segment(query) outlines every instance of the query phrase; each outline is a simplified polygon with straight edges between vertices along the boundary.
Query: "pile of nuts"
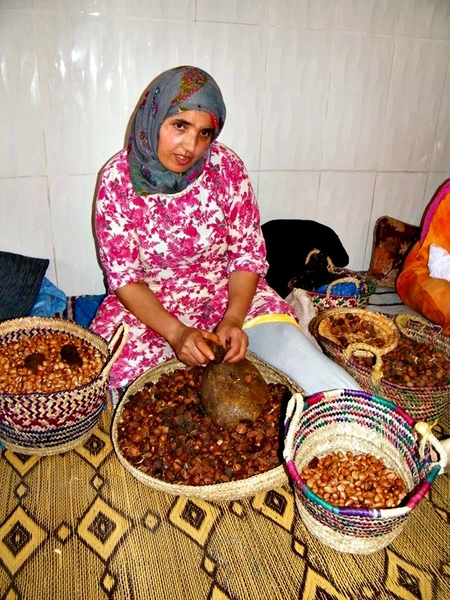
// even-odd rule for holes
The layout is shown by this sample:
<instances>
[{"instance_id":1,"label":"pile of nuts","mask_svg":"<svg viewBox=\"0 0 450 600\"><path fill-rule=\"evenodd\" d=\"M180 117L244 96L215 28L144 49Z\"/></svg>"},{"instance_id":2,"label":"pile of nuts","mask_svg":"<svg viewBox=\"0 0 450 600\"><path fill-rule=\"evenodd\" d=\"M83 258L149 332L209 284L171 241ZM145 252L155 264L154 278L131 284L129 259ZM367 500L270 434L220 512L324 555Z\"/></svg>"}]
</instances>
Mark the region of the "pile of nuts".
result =
<instances>
[{"instance_id":1,"label":"pile of nuts","mask_svg":"<svg viewBox=\"0 0 450 600\"><path fill-rule=\"evenodd\" d=\"M400 476L393 470L386 468L383 459L377 458L370 454L354 454L349 451L345 452L337 451L320 458L315 457L302 470L300 475L310 489L315 493L332 504L339 507L366 508L391 508L399 505L406 495L406 487Z\"/></svg>"},{"instance_id":2,"label":"pile of nuts","mask_svg":"<svg viewBox=\"0 0 450 600\"><path fill-rule=\"evenodd\" d=\"M47 332L34 335L24 335L20 340L7 343L1 346L0 359L0 394L11 394L49 393L72 389L86 384L97 378L105 362L105 358L100 351L82 339L64 332Z\"/></svg>"},{"instance_id":3,"label":"pile of nuts","mask_svg":"<svg viewBox=\"0 0 450 600\"><path fill-rule=\"evenodd\" d=\"M287 387L279 383L268 383L272 398L271 408L254 421L242 420L232 432L213 424L201 405L200 395L203 367L192 367L161 374L157 382L148 382L144 388L131 396L123 409L118 426L118 445L123 457L133 466L149 476L169 483L198 486L241 480L263 473L281 464L282 458L279 451L281 405L291 394Z\"/></svg>"},{"instance_id":4,"label":"pile of nuts","mask_svg":"<svg viewBox=\"0 0 450 600\"><path fill-rule=\"evenodd\" d=\"M437 348L431 343L422 343L401 335L396 348L383 356L382 368L383 374L383 379L397 385L408 387L444 387L450 384L450 361L447 353ZM353 357L356 361L368 368L372 369L372 357Z\"/></svg>"},{"instance_id":5,"label":"pile of nuts","mask_svg":"<svg viewBox=\"0 0 450 600\"><path fill-rule=\"evenodd\" d=\"M329 331L341 346L345 347L356 341L366 343L378 348L382 348L387 341L381 337L374 324L367 319L362 318L357 314L349 312L339 316L331 316L327 317L329 324Z\"/></svg>"}]
</instances>

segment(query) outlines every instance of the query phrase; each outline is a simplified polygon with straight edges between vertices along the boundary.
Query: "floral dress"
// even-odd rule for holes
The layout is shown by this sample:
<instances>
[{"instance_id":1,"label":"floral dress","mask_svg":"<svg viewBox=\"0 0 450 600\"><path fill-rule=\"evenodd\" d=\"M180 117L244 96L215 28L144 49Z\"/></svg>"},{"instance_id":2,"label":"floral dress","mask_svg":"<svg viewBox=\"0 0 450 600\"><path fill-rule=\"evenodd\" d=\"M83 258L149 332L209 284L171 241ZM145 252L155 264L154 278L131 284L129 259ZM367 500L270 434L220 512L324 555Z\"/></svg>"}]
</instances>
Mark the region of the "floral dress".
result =
<instances>
[{"instance_id":1,"label":"floral dress","mask_svg":"<svg viewBox=\"0 0 450 600\"><path fill-rule=\"evenodd\" d=\"M160 335L144 325L121 305L115 294L116 289L131 283L145 281L166 309L188 326L213 331L222 318L227 306L229 273L236 270L253 272L261 276L243 328L253 325L263 315L279 315L281 319L297 320L295 312L264 280L268 265L265 258L265 245L260 226L259 211L246 170L240 158L224 145L215 142L211 145L205 167L196 181L179 193L137 196L130 181L126 150L117 153L102 170L95 209L95 223L100 259L107 277L108 293L91 325L92 330L109 340L120 323L126 322L129 327L128 341L111 371L111 387L124 387L149 369L174 356L172 348Z\"/></svg>"}]
</instances>

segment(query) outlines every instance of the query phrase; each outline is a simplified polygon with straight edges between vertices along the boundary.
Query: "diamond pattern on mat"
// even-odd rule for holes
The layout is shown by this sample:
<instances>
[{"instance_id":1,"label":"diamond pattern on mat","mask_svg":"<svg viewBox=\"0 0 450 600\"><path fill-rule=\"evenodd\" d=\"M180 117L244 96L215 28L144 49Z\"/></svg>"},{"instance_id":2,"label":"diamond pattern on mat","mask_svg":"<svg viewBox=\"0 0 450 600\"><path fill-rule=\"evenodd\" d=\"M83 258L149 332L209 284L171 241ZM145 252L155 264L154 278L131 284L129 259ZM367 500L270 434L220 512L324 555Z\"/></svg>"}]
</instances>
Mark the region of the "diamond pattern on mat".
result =
<instances>
[{"instance_id":1,"label":"diamond pattern on mat","mask_svg":"<svg viewBox=\"0 0 450 600\"><path fill-rule=\"evenodd\" d=\"M95 553L104 561L107 561L114 551L131 526L130 520L123 516L100 498L96 498L91 506L82 518L77 529L77 533L81 540Z\"/></svg>"},{"instance_id":2,"label":"diamond pattern on mat","mask_svg":"<svg viewBox=\"0 0 450 600\"><path fill-rule=\"evenodd\" d=\"M407 600L414 598L420 598L424 599L433 597L433 593L434 583L429 572L422 571L417 565L407 562L388 549L386 554L388 559L387 570L388 576L386 584L386 589L395 595L396 598Z\"/></svg>"},{"instance_id":3,"label":"diamond pattern on mat","mask_svg":"<svg viewBox=\"0 0 450 600\"><path fill-rule=\"evenodd\" d=\"M221 516L222 512L218 506L196 498L177 497L170 511L169 518L171 523L183 532L201 546L204 546L214 528L217 519Z\"/></svg>"},{"instance_id":4,"label":"diamond pattern on mat","mask_svg":"<svg viewBox=\"0 0 450 600\"><path fill-rule=\"evenodd\" d=\"M335 588L331 582L326 579L309 567L307 567L304 583L302 586L303 591L302 594L302 600L348 600L348 596L342 594ZM359 597L357 594L355 597Z\"/></svg>"},{"instance_id":5,"label":"diamond pattern on mat","mask_svg":"<svg viewBox=\"0 0 450 600\"><path fill-rule=\"evenodd\" d=\"M83 445L79 446L74 451L96 469L102 463L112 450L112 444L109 436L107 436L98 426L85 442Z\"/></svg>"},{"instance_id":6,"label":"diamond pattern on mat","mask_svg":"<svg viewBox=\"0 0 450 600\"><path fill-rule=\"evenodd\" d=\"M41 456L35 455L27 455L20 453L6 450L3 455L3 456L19 475L23 477L39 462Z\"/></svg>"},{"instance_id":7,"label":"diamond pattern on mat","mask_svg":"<svg viewBox=\"0 0 450 600\"><path fill-rule=\"evenodd\" d=\"M47 537L47 533L19 506L6 519L0 526L0 561L11 574L14 574L21 569L31 555Z\"/></svg>"},{"instance_id":8,"label":"diamond pattern on mat","mask_svg":"<svg viewBox=\"0 0 450 600\"><path fill-rule=\"evenodd\" d=\"M292 531L295 517L295 511L294 498L291 492L284 488L277 488L267 492L263 492L254 497L253 502L253 507L257 510L261 511L264 515L282 527L289 532Z\"/></svg>"}]
</instances>

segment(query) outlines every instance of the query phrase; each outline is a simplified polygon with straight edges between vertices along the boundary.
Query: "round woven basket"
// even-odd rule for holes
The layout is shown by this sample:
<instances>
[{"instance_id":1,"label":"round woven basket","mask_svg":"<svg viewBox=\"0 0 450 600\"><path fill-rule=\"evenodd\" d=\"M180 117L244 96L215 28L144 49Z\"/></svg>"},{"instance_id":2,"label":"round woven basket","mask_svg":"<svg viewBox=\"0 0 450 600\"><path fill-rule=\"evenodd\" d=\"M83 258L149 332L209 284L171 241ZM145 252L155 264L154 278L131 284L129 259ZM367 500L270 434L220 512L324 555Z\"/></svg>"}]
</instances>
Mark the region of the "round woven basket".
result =
<instances>
[{"instance_id":1,"label":"round woven basket","mask_svg":"<svg viewBox=\"0 0 450 600\"><path fill-rule=\"evenodd\" d=\"M51 455L68 451L83 443L96 427L107 398L109 374L112 366L119 355L126 341L126 325L120 326L109 343L89 330L71 321L56 318L34 317L27 317L5 321L0 324L0 347L9 343L19 341L23 336L31 337L40 334L64 332L84 341L98 350L105 359L105 363L99 376L88 384L72 389L48 393L8 394L0 394L0 441L7 449L24 454Z\"/></svg>"},{"instance_id":2,"label":"round woven basket","mask_svg":"<svg viewBox=\"0 0 450 600\"><path fill-rule=\"evenodd\" d=\"M305 289L318 313L335 308L339 308L362 309L366 307L369 301L370 297L376 290L376 284L364 274L347 269L333 267L332 272L340 275L339 279L332 282L328 285L326 292L319 292ZM332 292L338 285L343 283L354 283L357 291L353 294L341 294ZM291 291L300 286L301 288L299 275L290 281L288 286Z\"/></svg>"},{"instance_id":3,"label":"round woven basket","mask_svg":"<svg viewBox=\"0 0 450 600\"><path fill-rule=\"evenodd\" d=\"M309 322L309 330L318 342L326 354L349 373L365 391L392 401L405 410L415 419L425 421L433 421L441 418L450 408L450 384L440 387L410 387L393 383L383 377L383 352L369 344L362 348L352 345L345 349L331 340L320 335L319 328L322 315L318 315ZM450 355L450 337L440 334L440 328L424 322L408 315L399 316L392 324L398 323L399 335L406 335L418 341L428 343L432 342L436 348ZM357 360L358 353L363 356L373 355L375 362L372 368L367 367Z\"/></svg>"},{"instance_id":4,"label":"round woven basket","mask_svg":"<svg viewBox=\"0 0 450 600\"><path fill-rule=\"evenodd\" d=\"M343 308L338 308L323 312L318 320L317 330L320 336L333 342L337 345L342 346L338 335L333 332L333 323L338 319L347 315L355 316L367 326L370 326L376 337L382 344L377 347L380 354L384 354L395 348L397 344L399 336L399 331L395 324L391 320L380 313L363 309L355 309L351 310ZM366 344L366 339L364 332L356 331L355 332L346 334L347 346L351 344Z\"/></svg>"},{"instance_id":5,"label":"round woven basket","mask_svg":"<svg viewBox=\"0 0 450 600\"><path fill-rule=\"evenodd\" d=\"M153 489L177 496L194 497L210 501L227 501L245 497L253 496L260 492L266 491L282 485L288 481L284 467L281 465L261 474L253 476L243 480L200 486L172 484L149 476L136 468L127 461L120 449L118 441L118 427L122 417L122 413L131 396L141 390L147 383L152 382L156 383L163 373L170 373L178 369L183 369L187 366L174 358L148 371L133 382L128 389L117 407L113 418L111 434L114 448L118 458L122 465L139 481ZM256 366L267 383L280 383L285 385L294 393L303 393L300 387L281 372L264 362L251 352L247 352L247 358Z\"/></svg>"},{"instance_id":6,"label":"round woven basket","mask_svg":"<svg viewBox=\"0 0 450 600\"><path fill-rule=\"evenodd\" d=\"M304 402L301 397L293 396L287 410L284 456L289 475L294 484L296 505L302 519L308 530L323 543L339 551L354 554L370 554L387 546L399 535L411 511L416 508L436 477L442 470L442 464L430 462L430 445L435 450L443 465L446 460L445 450L430 432L425 442L423 457L419 456L419 437L415 429L415 421L392 402L358 391L341 389L314 394ZM397 472L406 485L408 494L399 507L385 509L336 507L314 493L301 478L299 473L314 458L321 458L338 451L372 455L384 461L386 467Z\"/></svg>"}]
</instances>

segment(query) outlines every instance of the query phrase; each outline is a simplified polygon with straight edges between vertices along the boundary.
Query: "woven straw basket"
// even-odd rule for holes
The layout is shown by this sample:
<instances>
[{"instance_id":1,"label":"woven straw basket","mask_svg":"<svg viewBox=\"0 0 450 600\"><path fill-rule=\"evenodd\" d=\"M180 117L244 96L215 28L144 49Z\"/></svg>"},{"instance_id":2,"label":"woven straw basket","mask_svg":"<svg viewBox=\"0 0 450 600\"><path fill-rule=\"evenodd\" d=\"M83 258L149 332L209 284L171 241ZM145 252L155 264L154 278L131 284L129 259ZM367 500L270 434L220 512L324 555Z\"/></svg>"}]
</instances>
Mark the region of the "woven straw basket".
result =
<instances>
[{"instance_id":1,"label":"woven straw basket","mask_svg":"<svg viewBox=\"0 0 450 600\"><path fill-rule=\"evenodd\" d=\"M309 325L309 331L317 340L326 354L347 371L365 391L391 400L408 412L414 419L425 421L433 421L442 417L445 412L450 409L450 384L440 387L410 387L392 383L382 377L383 365L383 350L369 345L359 345L352 344L345 349L330 339L322 336L319 331L321 320L327 313L323 313L313 318ZM418 341L434 344L435 348L441 350L450 356L450 336L440 335L440 328L415 316L405 315L397 315L394 322L386 316L378 315L386 321L391 321L391 327L395 326L399 334L408 336ZM375 365L370 369L356 360L358 354L364 356L372 355L375 359ZM375 314L370 311L364 311L367 315Z\"/></svg>"},{"instance_id":2,"label":"woven straw basket","mask_svg":"<svg viewBox=\"0 0 450 600\"><path fill-rule=\"evenodd\" d=\"M376 284L364 273L354 271L349 269L336 267L328 256L328 271L339 276L339 278L328 285L326 292L321 292L305 289L318 313L327 310L335 308L364 308L368 303L370 296L376 291ZM338 285L345 283L353 283L358 291L352 294L339 294L333 291ZM291 280L287 285L292 292L295 288L301 287L302 274ZM306 259L305 265L308 264L310 257L319 250L315 250L311 251Z\"/></svg>"},{"instance_id":3,"label":"woven straw basket","mask_svg":"<svg viewBox=\"0 0 450 600\"><path fill-rule=\"evenodd\" d=\"M410 416L389 401L362 392L340 389L312 395L304 402L300 395L294 395L291 399L287 411L284 456L288 473L295 486L296 506L307 529L323 543L339 551L354 554L369 554L384 548L396 538L404 526L408 516L426 494L435 478L443 469L446 459L446 452L430 431L423 437L421 447L416 429L424 430ZM313 492L301 478L299 473L314 457L321 458L338 451L372 455L383 460L387 467L396 471L406 484L408 494L400 506L388 509L354 508L339 507L331 504ZM431 445L440 457L442 464L430 462L430 450ZM423 459L419 454L423 447Z\"/></svg>"},{"instance_id":4,"label":"woven straw basket","mask_svg":"<svg viewBox=\"0 0 450 600\"><path fill-rule=\"evenodd\" d=\"M0 394L0 441L7 449L25 454L52 455L68 451L83 443L96 427L107 398L109 374L112 366L119 355L126 341L126 325L120 326L108 345L101 337L71 321L55 318L26 317L6 321L0 324L0 346L20 340L24 336L30 337L39 334L64 332L81 339L98 350L106 361L99 376L89 383L74 389L49 393L9 394Z\"/></svg>"},{"instance_id":5,"label":"woven straw basket","mask_svg":"<svg viewBox=\"0 0 450 600\"><path fill-rule=\"evenodd\" d=\"M287 483L287 476L282 465L274 468L264 473L241 480L201 486L171 484L147 475L130 464L121 452L118 440L118 427L121 420L122 412L131 396L139 391L149 382L157 382L162 373L170 373L178 369L183 369L187 366L174 358L150 370L132 383L118 405L114 415L111 434L115 451L120 462L137 480L156 490L168 493L172 495L198 498L209 501L227 501L256 495L261 492L269 490ZM260 359L251 352L247 352L247 357L257 368L267 383L280 383L285 385L294 393L302 392L301 388L286 376Z\"/></svg>"}]
</instances>

